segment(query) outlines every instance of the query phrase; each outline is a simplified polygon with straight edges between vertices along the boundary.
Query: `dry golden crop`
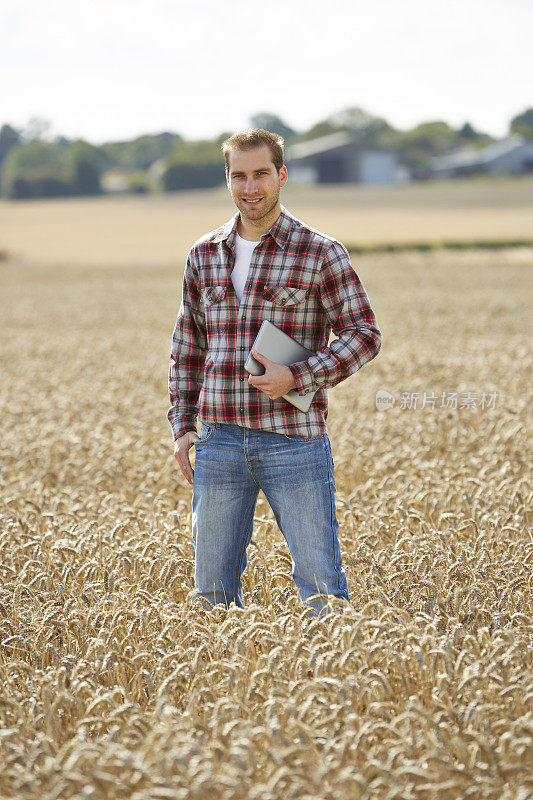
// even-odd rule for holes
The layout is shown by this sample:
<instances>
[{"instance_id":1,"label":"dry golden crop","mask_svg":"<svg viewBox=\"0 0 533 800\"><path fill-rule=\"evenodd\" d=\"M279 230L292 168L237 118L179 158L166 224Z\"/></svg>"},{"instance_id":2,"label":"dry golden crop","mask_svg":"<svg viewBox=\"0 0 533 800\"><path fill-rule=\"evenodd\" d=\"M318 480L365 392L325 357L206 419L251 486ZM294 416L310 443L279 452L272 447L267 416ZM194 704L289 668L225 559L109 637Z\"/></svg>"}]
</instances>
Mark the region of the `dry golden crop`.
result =
<instances>
[{"instance_id":1,"label":"dry golden crop","mask_svg":"<svg viewBox=\"0 0 533 800\"><path fill-rule=\"evenodd\" d=\"M360 256L354 264L369 294L383 333L383 349L376 360L330 392L328 426L334 456L341 546L353 605L338 600L329 620L309 620L292 581L290 556L262 494L244 578L244 608L217 609L213 615L192 605L194 556L190 515L190 487L179 475L166 416L168 355L180 292L178 263L98 267L79 256L74 264L53 267L44 258L2 261L0 424L0 798L16 800L101 800L375 800L529 800L533 795L533 552L528 424L531 322L532 251L508 251ZM380 388L396 396L393 408L377 410L374 397Z\"/></svg>"}]
</instances>

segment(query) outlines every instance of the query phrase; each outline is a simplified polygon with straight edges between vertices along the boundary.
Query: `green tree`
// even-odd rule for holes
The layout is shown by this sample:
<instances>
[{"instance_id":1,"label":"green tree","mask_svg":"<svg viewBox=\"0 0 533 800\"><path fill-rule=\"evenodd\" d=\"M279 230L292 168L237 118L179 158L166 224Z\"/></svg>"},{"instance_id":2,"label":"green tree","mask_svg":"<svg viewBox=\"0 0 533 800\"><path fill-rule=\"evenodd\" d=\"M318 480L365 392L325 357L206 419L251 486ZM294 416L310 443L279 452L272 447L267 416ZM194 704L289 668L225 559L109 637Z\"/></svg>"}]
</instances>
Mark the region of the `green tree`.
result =
<instances>
[{"instance_id":1,"label":"green tree","mask_svg":"<svg viewBox=\"0 0 533 800\"><path fill-rule=\"evenodd\" d=\"M524 111L512 119L509 127L510 133L522 134L526 139L533 140L533 108L529 108Z\"/></svg>"},{"instance_id":2,"label":"green tree","mask_svg":"<svg viewBox=\"0 0 533 800\"><path fill-rule=\"evenodd\" d=\"M100 148L89 143L84 140L77 140L60 147L62 158L65 162L72 177L72 185L73 193L83 196L91 196L101 194L102 190L100 180L102 173L113 165L109 155Z\"/></svg>"},{"instance_id":3,"label":"green tree","mask_svg":"<svg viewBox=\"0 0 533 800\"><path fill-rule=\"evenodd\" d=\"M380 144L380 140L383 135L394 132L394 128L383 118L374 116L363 109L359 107L348 107L333 115L329 119L332 124L341 130L345 130L354 134L354 138L362 144Z\"/></svg>"},{"instance_id":4,"label":"green tree","mask_svg":"<svg viewBox=\"0 0 533 800\"><path fill-rule=\"evenodd\" d=\"M15 194L20 197L25 190L28 196L36 197L45 196L48 191L54 196L59 196L63 194L71 194L71 175L69 169L57 148L54 144L38 141L33 141L26 143L18 144L10 150L4 161L2 173L2 191L5 196L11 197ZM17 179L22 179L24 183L16 183Z\"/></svg>"},{"instance_id":5,"label":"green tree","mask_svg":"<svg viewBox=\"0 0 533 800\"><path fill-rule=\"evenodd\" d=\"M395 129L384 119L373 115L361 108L356 106L343 109L318 122L308 130L294 137L295 142L307 141L330 134L343 131L348 132L352 135L353 141L362 145L373 146L390 146L390 136L395 133Z\"/></svg>"},{"instance_id":6,"label":"green tree","mask_svg":"<svg viewBox=\"0 0 533 800\"><path fill-rule=\"evenodd\" d=\"M51 125L50 121L40 117L36 116L30 118L21 131L21 139L25 142L40 142L45 140L50 137Z\"/></svg>"},{"instance_id":7,"label":"green tree","mask_svg":"<svg viewBox=\"0 0 533 800\"><path fill-rule=\"evenodd\" d=\"M343 130L341 126L332 122L328 119L315 123L310 129L295 136L293 142L299 142L311 140L323 136Z\"/></svg>"},{"instance_id":8,"label":"green tree","mask_svg":"<svg viewBox=\"0 0 533 800\"><path fill-rule=\"evenodd\" d=\"M96 195L102 192L98 171L91 161L82 157L75 162L74 169L74 189L78 195Z\"/></svg>"},{"instance_id":9,"label":"green tree","mask_svg":"<svg viewBox=\"0 0 533 800\"><path fill-rule=\"evenodd\" d=\"M8 124L4 124L0 129L0 193L2 192L3 172L3 162L8 154L20 141L20 133Z\"/></svg>"},{"instance_id":10,"label":"green tree","mask_svg":"<svg viewBox=\"0 0 533 800\"><path fill-rule=\"evenodd\" d=\"M405 145L409 145L426 154L432 156L442 154L452 149L456 142L456 132L444 121L422 122L414 128L402 134L401 139Z\"/></svg>"},{"instance_id":11,"label":"green tree","mask_svg":"<svg viewBox=\"0 0 533 800\"><path fill-rule=\"evenodd\" d=\"M491 143L494 140L487 134L482 132L476 131L470 123L466 122L456 133L456 147L473 147L477 149L481 148Z\"/></svg>"},{"instance_id":12,"label":"green tree","mask_svg":"<svg viewBox=\"0 0 533 800\"><path fill-rule=\"evenodd\" d=\"M457 132L444 121L430 121L421 123L408 131L399 131L388 137L391 145L396 151L400 161L408 166L415 178L428 178L432 158L437 155L446 154L459 145Z\"/></svg>"},{"instance_id":13,"label":"green tree","mask_svg":"<svg viewBox=\"0 0 533 800\"><path fill-rule=\"evenodd\" d=\"M470 141L474 142L478 140L481 134L477 133L469 122L467 122L458 130L457 134L459 138L466 141Z\"/></svg>"},{"instance_id":14,"label":"green tree","mask_svg":"<svg viewBox=\"0 0 533 800\"><path fill-rule=\"evenodd\" d=\"M56 145L58 152L61 153L61 160L65 163L72 174L76 172L76 165L80 162L85 162L91 165L99 176L106 170L115 165L113 161L105 150L79 138L78 140Z\"/></svg>"},{"instance_id":15,"label":"green tree","mask_svg":"<svg viewBox=\"0 0 533 800\"><path fill-rule=\"evenodd\" d=\"M21 141L20 132L6 123L0 129L0 165L11 149Z\"/></svg>"},{"instance_id":16,"label":"green tree","mask_svg":"<svg viewBox=\"0 0 533 800\"><path fill-rule=\"evenodd\" d=\"M213 187L223 184L225 180L224 165L224 158L219 145L216 141L206 140L192 142L183 140L176 143L161 179L163 190L170 191Z\"/></svg>"},{"instance_id":17,"label":"green tree","mask_svg":"<svg viewBox=\"0 0 533 800\"><path fill-rule=\"evenodd\" d=\"M10 197L13 199L26 199L32 197L32 191L31 182L23 178L15 178L12 183L10 190Z\"/></svg>"},{"instance_id":18,"label":"green tree","mask_svg":"<svg viewBox=\"0 0 533 800\"><path fill-rule=\"evenodd\" d=\"M285 145L293 139L297 132L289 126L277 115L267 112L262 112L252 116L250 119L250 126L254 128L258 128L266 130L279 135L284 139Z\"/></svg>"},{"instance_id":19,"label":"green tree","mask_svg":"<svg viewBox=\"0 0 533 800\"><path fill-rule=\"evenodd\" d=\"M156 160L170 158L177 143L184 140L178 133L164 132L158 134L140 136L130 141L112 142L104 144L99 148L108 158L113 165L120 166L126 169L147 169Z\"/></svg>"}]
</instances>

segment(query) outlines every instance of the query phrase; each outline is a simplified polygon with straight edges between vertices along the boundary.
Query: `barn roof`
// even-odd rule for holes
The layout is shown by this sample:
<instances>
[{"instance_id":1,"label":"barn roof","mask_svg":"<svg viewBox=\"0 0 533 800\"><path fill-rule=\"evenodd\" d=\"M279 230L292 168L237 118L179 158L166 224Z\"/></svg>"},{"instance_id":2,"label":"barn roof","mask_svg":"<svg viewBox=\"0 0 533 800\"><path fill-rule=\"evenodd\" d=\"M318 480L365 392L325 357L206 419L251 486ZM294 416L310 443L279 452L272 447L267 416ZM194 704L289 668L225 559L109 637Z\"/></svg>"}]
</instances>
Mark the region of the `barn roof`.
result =
<instances>
[{"instance_id":1,"label":"barn roof","mask_svg":"<svg viewBox=\"0 0 533 800\"><path fill-rule=\"evenodd\" d=\"M441 169L471 166L486 164L525 145L530 145L533 152L533 143L529 142L522 136L518 134L513 134L505 139L495 142L479 150L471 148L465 148L448 154L443 156L439 156L432 159L432 166L437 169Z\"/></svg>"},{"instance_id":2,"label":"barn roof","mask_svg":"<svg viewBox=\"0 0 533 800\"><path fill-rule=\"evenodd\" d=\"M321 154L354 143L354 135L347 131L341 131L322 136L311 140L294 144L287 147L287 160L293 160L302 159Z\"/></svg>"}]
</instances>

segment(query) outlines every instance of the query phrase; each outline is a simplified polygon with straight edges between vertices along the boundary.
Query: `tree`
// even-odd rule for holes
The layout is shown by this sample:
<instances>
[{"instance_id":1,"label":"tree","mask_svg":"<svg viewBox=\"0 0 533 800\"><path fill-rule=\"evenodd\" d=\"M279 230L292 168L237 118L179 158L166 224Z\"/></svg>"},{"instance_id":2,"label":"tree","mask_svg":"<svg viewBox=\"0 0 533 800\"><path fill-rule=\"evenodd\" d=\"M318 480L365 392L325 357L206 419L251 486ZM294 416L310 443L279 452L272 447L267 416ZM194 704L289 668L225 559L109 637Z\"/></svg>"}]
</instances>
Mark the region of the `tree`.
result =
<instances>
[{"instance_id":1,"label":"tree","mask_svg":"<svg viewBox=\"0 0 533 800\"><path fill-rule=\"evenodd\" d=\"M533 108L529 108L524 111L512 119L509 127L510 133L522 134L526 139L533 140Z\"/></svg>"},{"instance_id":2,"label":"tree","mask_svg":"<svg viewBox=\"0 0 533 800\"><path fill-rule=\"evenodd\" d=\"M31 117L26 125L21 132L22 139L27 142L45 141L47 135L49 135L51 130L51 122L45 119L38 117Z\"/></svg>"},{"instance_id":3,"label":"tree","mask_svg":"<svg viewBox=\"0 0 533 800\"><path fill-rule=\"evenodd\" d=\"M296 137L296 141L306 141L336 132L346 131L352 134L354 141L362 145L377 146L390 145L389 137L395 133L395 129L384 119L373 115L358 107L348 107L318 122L306 132Z\"/></svg>"},{"instance_id":4,"label":"tree","mask_svg":"<svg viewBox=\"0 0 533 800\"><path fill-rule=\"evenodd\" d=\"M76 161L74 168L74 189L80 195L96 195L102 192L98 171L90 160L85 158L81 158Z\"/></svg>"},{"instance_id":5,"label":"tree","mask_svg":"<svg viewBox=\"0 0 533 800\"><path fill-rule=\"evenodd\" d=\"M416 146L417 149L431 156L443 154L450 151L454 147L456 139L456 132L445 121L432 121L421 123L409 131L403 133L402 138L405 144Z\"/></svg>"},{"instance_id":6,"label":"tree","mask_svg":"<svg viewBox=\"0 0 533 800\"><path fill-rule=\"evenodd\" d=\"M7 124L4 124L0 129L0 165L5 157L12 148L19 143L21 139L20 132Z\"/></svg>"},{"instance_id":7,"label":"tree","mask_svg":"<svg viewBox=\"0 0 533 800\"><path fill-rule=\"evenodd\" d=\"M3 178L2 177L2 165L9 152L20 142L20 132L5 123L0 129L0 189L1 191Z\"/></svg>"},{"instance_id":8,"label":"tree","mask_svg":"<svg viewBox=\"0 0 533 800\"><path fill-rule=\"evenodd\" d=\"M113 167L114 163L107 153L100 147L95 146L85 140L79 139L68 143L66 146L58 146L57 149L61 154L61 159L68 167L71 173L74 174L78 163L83 162L90 164L99 177L107 168Z\"/></svg>"},{"instance_id":9,"label":"tree","mask_svg":"<svg viewBox=\"0 0 533 800\"><path fill-rule=\"evenodd\" d=\"M472 125L468 121L459 129L458 134L459 138L469 141L475 141L482 135L475 131Z\"/></svg>"},{"instance_id":10,"label":"tree","mask_svg":"<svg viewBox=\"0 0 533 800\"><path fill-rule=\"evenodd\" d=\"M216 141L203 140L194 142L184 141L177 142L162 177L161 181L164 191L170 191L203 188L211 188L223 184L225 180L224 163L224 158L219 145Z\"/></svg>"},{"instance_id":11,"label":"tree","mask_svg":"<svg viewBox=\"0 0 533 800\"><path fill-rule=\"evenodd\" d=\"M266 130L279 135L283 138L285 143L288 143L296 134L295 130L290 127L277 115L267 112L261 112L250 117L250 126L254 128L258 128Z\"/></svg>"},{"instance_id":12,"label":"tree","mask_svg":"<svg viewBox=\"0 0 533 800\"><path fill-rule=\"evenodd\" d=\"M11 150L6 158L5 170L10 172L23 171L28 173L33 170L45 168L59 172L66 172L64 164L57 149L54 145L43 142L36 141L28 143L21 143Z\"/></svg>"},{"instance_id":13,"label":"tree","mask_svg":"<svg viewBox=\"0 0 533 800\"><path fill-rule=\"evenodd\" d=\"M175 145L183 140L180 134L169 132L163 132L158 134L140 136L130 141L110 142L102 145L99 149L108 157L110 164L133 170L146 169L157 160L169 158L174 150Z\"/></svg>"},{"instance_id":14,"label":"tree","mask_svg":"<svg viewBox=\"0 0 533 800\"><path fill-rule=\"evenodd\" d=\"M32 195L31 183L23 178L15 178L12 183L9 194L12 199L29 199Z\"/></svg>"},{"instance_id":15,"label":"tree","mask_svg":"<svg viewBox=\"0 0 533 800\"><path fill-rule=\"evenodd\" d=\"M5 197L24 197L67 196L72 194L71 173L56 146L50 143L38 141L19 144L10 150L4 161L2 173L2 192Z\"/></svg>"},{"instance_id":16,"label":"tree","mask_svg":"<svg viewBox=\"0 0 533 800\"><path fill-rule=\"evenodd\" d=\"M456 147L472 147L476 149L480 149L491 143L494 140L487 134L482 132L476 131L470 123L466 122L456 133Z\"/></svg>"},{"instance_id":17,"label":"tree","mask_svg":"<svg viewBox=\"0 0 533 800\"><path fill-rule=\"evenodd\" d=\"M363 109L359 107L348 107L333 115L329 119L332 124L343 130L347 130L357 134L360 140L376 138L381 133L386 132L390 132L394 130L383 118L377 117L367 112Z\"/></svg>"},{"instance_id":18,"label":"tree","mask_svg":"<svg viewBox=\"0 0 533 800\"><path fill-rule=\"evenodd\" d=\"M323 136L343 130L338 124L334 124L328 119L318 122L305 132L300 134L295 137L294 141L299 142L311 140Z\"/></svg>"},{"instance_id":19,"label":"tree","mask_svg":"<svg viewBox=\"0 0 533 800\"><path fill-rule=\"evenodd\" d=\"M421 123L410 130L397 132L390 136L391 145L395 148L401 162L408 166L414 178L428 178L432 158L437 155L443 155L454 149L458 144L456 131L443 121L430 121Z\"/></svg>"}]
</instances>

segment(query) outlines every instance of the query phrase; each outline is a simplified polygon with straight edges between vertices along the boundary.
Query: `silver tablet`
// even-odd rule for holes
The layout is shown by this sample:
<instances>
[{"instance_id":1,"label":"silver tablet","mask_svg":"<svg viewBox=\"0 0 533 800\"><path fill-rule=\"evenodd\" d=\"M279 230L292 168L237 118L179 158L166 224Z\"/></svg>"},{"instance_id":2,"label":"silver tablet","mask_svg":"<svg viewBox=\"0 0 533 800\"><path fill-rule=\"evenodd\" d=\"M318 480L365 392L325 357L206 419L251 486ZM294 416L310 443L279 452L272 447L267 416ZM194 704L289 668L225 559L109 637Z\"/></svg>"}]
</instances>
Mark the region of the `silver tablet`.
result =
<instances>
[{"instance_id":1,"label":"silver tablet","mask_svg":"<svg viewBox=\"0 0 533 800\"><path fill-rule=\"evenodd\" d=\"M264 320L261 325L252 348L273 361L287 366L310 358L314 353L299 343L268 320ZM308 412L316 390L301 396L296 389L292 389L282 397L303 412ZM255 360L250 353L243 367L252 375L263 375L265 370L262 364Z\"/></svg>"}]
</instances>

